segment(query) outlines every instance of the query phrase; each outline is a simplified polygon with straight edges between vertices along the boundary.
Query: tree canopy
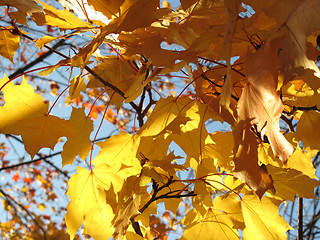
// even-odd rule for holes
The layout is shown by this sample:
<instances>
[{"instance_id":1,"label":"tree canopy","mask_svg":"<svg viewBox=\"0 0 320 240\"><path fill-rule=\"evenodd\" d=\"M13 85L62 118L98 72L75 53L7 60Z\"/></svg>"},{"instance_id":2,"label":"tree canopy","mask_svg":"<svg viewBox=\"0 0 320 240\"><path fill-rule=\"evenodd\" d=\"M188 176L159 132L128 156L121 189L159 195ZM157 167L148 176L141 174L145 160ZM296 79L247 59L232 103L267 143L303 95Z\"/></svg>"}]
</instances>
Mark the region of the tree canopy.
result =
<instances>
[{"instance_id":1,"label":"tree canopy","mask_svg":"<svg viewBox=\"0 0 320 240\"><path fill-rule=\"evenodd\" d=\"M320 137L320 71L318 67L320 23L320 0L257 1L251 0L185 0L175 1L143 0L61 0L57 1L33 0L0 0L3 12L1 17L0 44L3 77L0 81L0 133L6 137L0 139L2 167L0 171L9 178L0 190L4 210L9 216L0 220L2 235L9 239L81 239L85 236L95 239L167 239L171 231L171 239L287 239L293 229L298 229L298 239L316 237L320 233L315 226L319 218L319 206L312 200L319 196L316 169L319 163ZM311 199L313 206L312 217L302 221L303 198ZM299 212L288 217L287 210L280 214L279 207L299 200ZM8 159L22 149L15 149L16 144L23 144L26 154L16 162ZM67 184L65 205L59 202L55 185L64 190ZM65 213L64 222L54 220L54 214ZM161 214L158 206L164 203L165 212ZM299 218L299 225L292 220Z\"/></svg>"}]
</instances>

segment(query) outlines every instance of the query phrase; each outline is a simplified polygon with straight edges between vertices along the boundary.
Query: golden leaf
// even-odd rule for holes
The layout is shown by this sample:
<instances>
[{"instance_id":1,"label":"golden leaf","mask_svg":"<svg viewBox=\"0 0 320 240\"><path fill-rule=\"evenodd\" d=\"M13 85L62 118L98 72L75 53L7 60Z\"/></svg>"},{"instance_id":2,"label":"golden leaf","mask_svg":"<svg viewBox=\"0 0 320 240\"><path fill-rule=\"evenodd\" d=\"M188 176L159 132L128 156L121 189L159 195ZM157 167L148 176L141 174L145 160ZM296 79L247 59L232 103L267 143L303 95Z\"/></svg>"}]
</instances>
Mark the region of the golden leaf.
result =
<instances>
[{"instance_id":1,"label":"golden leaf","mask_svg":"<svg viewBox=\"0 0 320 240\"><path fill-rule=\"evenodd\" d=\"M68 164L72 164L76 156L79 155L81 159L85 160L91 148L92 144L90 140L90 135L93 130L93 121L85 115L84 108L73 108L72 111L71 116L68 122L70 126L69 130L67 134L67 141L64 145L63 150L61 154L62 160L62 167Z\"/></svg>"},{"instance_id":2,"label":"golden leaf","mask_svg":"<svg viewBox=\"0 0 320 240\"><path fill-rule=\"evenodd\" d=\"M226 239L230 240L234 239L236 240L241 239L236 229L231 228L232 222L228 214L222 211L217 210L212 208L209 208L204 217L198 216L194 209L188 212L185 218L187 219L191 219L192 223L183 222L186 226L186 230L185 230L181 240L195 239L212 240L217 240Z\"/></svg>"},{"instance_id":3,"label":"golden leaf","mask_svg":"<svg viewBox=\"0 0 320 240\"><path fill-rule=\"evenodd\" d=\"M66 10L59 10L45 3L38 0L36 0L37 2L41 4L44 10L44 15L43 17L38 14L39 13L34 13L33 16L34 21L40 26L45 25L49 25L54 27L58 27L63 30L70 29L88 29L92 28L92 25L85 22L80 19L73 14Z\"/></svg>"},{"instance_id":4,"label":"golden leaf","mask_svg":"<svg viewBox=\"0 0 320 240\"><path fill-rule=\"evenodd\" d=\"M112 234L111 222L114 215L111 206L106 203L106 192L112 185L117 193L120 189L123 181L117 174L119 169L111 167L105 164L96 167L91 173L89 170L79 167L77 169L77 173L71 177L68 183L69 187L66 194L70 197L70 202L68 205L68 211L65 217L67 228L67 232L70 236L70 240L74 238L75 234L84 222L84 233L88 234L97 240L108 239Z\"/></svg>"},{"instance_id":5,"label":"golden leaf","mask_svg":"<svg viewBox=\"0 0 320 240\"><path fill-rule=\"evenodd\" d=\"M72 79L70 83L71 85L69 89L69 94L71 99L77 98L79 95L81 91L85 91L86 90L86 86L83 78L77 75L77 76Z\"/></svg>"},{"instance_id":6,"label":"golden leaf","mask_svg":"<svg viewBox=\"0 0 320 240\"><path fill-rule=\"evenodd\" d=\"M40 94L36 94L32 86L28 84L26 80L23 78L21 85L15 85L10 81L2 90L4 97L5 103L3 107L0 107L0 133L9 134L21 135L23 142L24 142L26 151L33 157L41 148L48 147L53 149L59 138L67 134L69 126L67 121L51 115L47 115L48 109L48 104L43 102L44 101ZM6 76L0 81L0 85L2 86L10 80Z\"/></svg>"},{"instance_id":7,"label":"golden leaf","mask_svg":"<svg viewBox=\"0 0 320 240\"><path fill-rule=\"evenodd\" d=\"M1 28L0 31L0 55L8 59L13 63L13 58L16 51L19 47L20 37L18 34L14 34L12 33L13 27L9 27L5 28Z\"/></svg>"},{"instance_id":8,"label":"golden leaf","mask_svg":"<svg viewBox=\"0 0 320 240\"><path fill-rule=\"evenodd\" d=\"M313 179L306 175L294 169L287 169L275 167L271 165L267 165L268 172L271 176L273 180L273 184L276 190L275 195L279 197L284 200L288 200L293 201L295 200L295 196L297 195L302 198L314 198L314 188L320 184L317 180Z\"/></svg>"},{"instance_id":9,"label":"golden leaf","mask_svg":"<svg viewBox=\"0 0 320 240\"><path fill-rule=\"evenodd\" d=\"M278 208L281 201L270 198L265 196L260 200L257 196L253 195L247 195L242 198L241 203L243 214L244 222L246 227L243 232L244 236L244 239L257 240L263 239L268 240L276 240L287 239L286 232L291 229L290 225L279 215L279 210Z\"/></svg>"}]
</instances>

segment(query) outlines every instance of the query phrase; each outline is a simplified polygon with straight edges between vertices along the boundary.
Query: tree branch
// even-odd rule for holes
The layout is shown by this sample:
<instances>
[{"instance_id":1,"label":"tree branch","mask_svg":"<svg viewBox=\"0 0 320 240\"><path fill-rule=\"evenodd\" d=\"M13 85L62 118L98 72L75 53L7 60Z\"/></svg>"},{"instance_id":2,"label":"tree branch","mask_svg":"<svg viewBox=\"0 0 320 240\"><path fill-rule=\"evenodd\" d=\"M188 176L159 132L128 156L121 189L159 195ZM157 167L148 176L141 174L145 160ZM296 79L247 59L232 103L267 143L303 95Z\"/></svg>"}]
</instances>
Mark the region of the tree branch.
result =
<instances>
[{"instance_id":1,"label":"tree branch","mask_svg":"<svg viewBox=\"0 0 320 240\"><path fill-rule=\"evenodd\" d=\"M48 239L46 237L46 232L40 225L33 216L22 204L18 202L12 197L6 193L1 189L0 188L0 192L7 200L12 202L18 206L24 211L27 213L27 214L32 220L36 225L43 233L44 240Z\"/></svg>"},{"instance_id":2,"label":"tree branch","mask_svg":"<svg viewBox=\"0 0 320 240\"><path fill-rule=\"evenodd\" d=\"M317 105L315 105L311 107L305 107L297 106L299 107L293 106L293 107L291 111L290 112L286 111L283 111L285 114L290 116L294 114L297 110L304 111L316 111L320 112L320 109L318 109Z\"/></svg>"}]
</instances>

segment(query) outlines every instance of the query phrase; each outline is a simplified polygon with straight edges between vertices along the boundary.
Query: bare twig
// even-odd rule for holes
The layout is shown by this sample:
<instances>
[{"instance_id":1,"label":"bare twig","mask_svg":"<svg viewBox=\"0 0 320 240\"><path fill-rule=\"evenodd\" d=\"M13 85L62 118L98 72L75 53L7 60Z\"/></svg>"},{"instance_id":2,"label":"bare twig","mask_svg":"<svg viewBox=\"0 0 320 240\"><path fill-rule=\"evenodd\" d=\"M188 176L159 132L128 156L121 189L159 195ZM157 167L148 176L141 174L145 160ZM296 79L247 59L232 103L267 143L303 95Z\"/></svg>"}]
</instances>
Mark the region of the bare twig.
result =
<instances>
[{"instance_id":1,"label":"bare twig","mask_svg":"<svg viewBox=\"0 0 320 240\"><path fill-rule=\"evenodd\" d=\"M9 201L13 202L13 203L21 208L32 220L36 225L43 233L43 238L44 240L48 239L46 237L46 232L43 228L36 220L29 210L26 209L22 204L18 202L12 197L6 193L1 189L0 188L0 193Z\"/></svg>"}]
</instances>

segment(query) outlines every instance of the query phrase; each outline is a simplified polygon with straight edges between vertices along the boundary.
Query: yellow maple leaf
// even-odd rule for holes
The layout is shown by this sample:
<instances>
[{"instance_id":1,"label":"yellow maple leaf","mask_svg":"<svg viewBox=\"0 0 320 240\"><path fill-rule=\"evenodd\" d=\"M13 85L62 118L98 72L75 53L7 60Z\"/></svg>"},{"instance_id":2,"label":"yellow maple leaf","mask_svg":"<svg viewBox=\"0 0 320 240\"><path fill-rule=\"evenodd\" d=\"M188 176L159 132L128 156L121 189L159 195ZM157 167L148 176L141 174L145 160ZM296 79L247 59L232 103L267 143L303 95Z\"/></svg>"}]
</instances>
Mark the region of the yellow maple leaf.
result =
<instances>
[{"instance_id":1,"label":"yellow maple leaf","mask_svg":"<svg viewBox=\"0 0 320 240\"><path fill-rule=\"evenodd\" d=\"M20 37L18 34L14 34L12 33L13 27L8 27L4 28L1 28L0 31L0 55L8 59L13 63L13 59L15 52L19 47Z\"/></svg>"},{"instance_id":2,"label":"yellow maple leaf","mask_svg":"<svg viewBox=\"0 0 320 240\"><path fill-rule=\"evenodd\" d=\"M114 230L113 236L114 240L121 240L123 235L124 235L126 230L129 226L131 217L136 217L139 213L139 209L141 198L141 194L133 194L133 196L125 200L120 209L117 213L116 218L113 220L114 224L115 232Z\"/></svg>"},{"instance_id":3,"label":"yellow maple leaf","mask_svg":"<svg viewBox=\"0 0 320 240\"><path fill-rule=\"evenodd\" d=\"M212 144L208 144L205 146L205 150L213 154L214 165L230 171L234 169L233 156L234 141L233 137L232 132L216 132L211 134L210 135L210 136L214 143Z\"/></svg>"},{"instance_id":4,"label":"yellow maple leaf","mask_svg":"<svg viewBox=\"0 0 320 240\"><path fill-rule=\"evenodd\" d=\"M276 240L287 239L286 232L291 229L290 225L279 215L279 210L278 208L281 201L271 198L264 196L261 200L255 195L247 195L242 198L241 203L243 214L244 222L246 226L243 233L244 235L244 239L257 240L263 239L268 240Z\"/></svg>"},{"instance_id":5,"label":"yellow maple leaf","mask_svg":"<svg viewBox=\"0 0 320 240\"><path fill-rule=\"evenodd\" d=\"M90 140L90 135L93 130L93 121L85 115L84 108L73 108L70 119L68 121L70 127L66 135L68 139L64 145L63 150L61 154L62 160L62 167L68 164L72 164L76 156L80 154L80 158L84 160L87 156L91 148L92 144Z\"/></svg>"},{"instance_id":6,"label":"yellow maple leaf","mask_svg":"<svg viewBox=\"0 0 320 240\"><path fill-rule=\"evenodd\" d=\"M241 204L239 200L239 196L233 193L232 194L215 197L213 201L214 208L222 211L228 214L229 215L231 219L233 224L230 226L237 229L244 229L245 225L244 226L244 221L242 213Z\"/></svg>"},{"instance_id":7,"label":"yellow maple leaf","mask_svg":"<svg viewBox=\"0 0 320 240\"><path fill-rule=\"evenodd\" d=\"M36 94L32 86L28 84L26 80L23 78L21 85L14 85L13 82L9 82L2 90L4 97L5 103L3 107L0 107L0 133L9 134L21 135L23 142L24 142L26 151L33 157L41 148L48 147L53 149L59 138L65 135L68 131L69 126L67 121L51 115L47 115L48 109L48 103L44 103L44 100L40 94ZM0 80L0 86L2 86L10 80L6 76Z\"/></svg>"},{"instance_id":8,"label":"yellow maple leaf","mask_svg":"<svg viewBox=\"0 0 320 240\"><path fill-rule=\"evenodd\" d=\"M69 89L69 94L71 99L77 98L79 95L81 91L85 91L86 90L86 86L83 78L77 75L77 76L72 79L70 83L71 85Z\"/></svg>"},{"instance_id":9,"label":"yellow maple leaf","mask_svg":"<svg viewBox=\"0 0 320 240\"><path fill-rule=\"evenodd\" d=\"M218 209L209 208L205 215L202 218L194 209L188 212L183 223L187 226L181 239L182 240L196 239L211 240L219 240L224 239L233 240L237 240L241 239L239 235L237 230L232 228L232 222L228 214L222 211L216 210Z\"/></svg>"},{"instance_id":10,"label":"yellow maple leaf","mask_svg":"<svg viewBox=\"0 0 320 240\"><path fill-rule=\"evenodd\" d=\"M297 139L302 141L304 145L304 147L310 147L311 149L315 149L319 150L320 148L320 114L318 111L305 111L300 118L299 122L297 124L296 133L296 137Z\"/></svg>"},{"instance_id":11,"label":"yellow maple leaf","mask_svg":"<svg viewBox=\"0 0 320 240\"><path fill-rule=\"evenodd\" d=\"M133 136L131 134L127 133L121 131L118 135L113 136L103 142L96 144L101 148L100 152L97 157L96 157L91 161L95 166L99 166L101 164L108 164L111 166L115 166L124 167L120 174L124 174L123 177L127 177L141 173L141 165L139 159L136 158L139 140L137 135Z\"/></svg>"},{"instance_id":12,"label":"yellow maple leaf","mask_svg":"<svg viewBox=\"0 0 320 240\"><path fill-rule=\"evenodd\" d=\"M114 86L118 88L124 93L129 90L133 83L138 82L138 84L142 82L141 76L140 74L137 82L136 79L136 75L135 73L128 63L131 59L122 60L122 59L115 56L110 56L105 58L100 58L101 62L93 69L97 74L107 82ZM113 95L111 102L115 104L119 110L120 106L121 107L124 100L123 96L121 96L116 92L113 96L114 90L108 88L107 92L109 96ZM87 83L87 88L103 87L105 85L91 75L88 85Z\"/></svg>"},{"instance_id":13,"label":"yellow maple leaf","mask_svg":"<svg viewBox=\"0 0 320 240\"><path fill-rule=\"evenodd\" d=\"M295 200L295 196L297 195L302 198L314 198L314 188L318 186L320 182L294 169L288 169L275 167L271 165L267 165L268 172L271 176L273 180L273 184L276 190L275 195L279 197L284 200L288 200L293 201Z\"/></svg>"},{"instance_id":14,"label":"yellow maple leaf","mask_svg":"<svg viewBox=\"0 0 320 240\"><path fill-rule=\"evenodd\" d=\"M26 24L27 26L27 22L26 19L27 15L31 15L30 16L34 13L40 13L40 15L43 11L42 7L37 4L36 1L32 0L0 0L0 6L9 6L18 9L18 12L12 12L8 14L14 19L17 19L19 23Z\"/></svg>"},{"instance_id":15,"label":"yellow maple leaf","mask_svg":"<svg viewBox=\"0 0 320 240\"><path fill-rule=\"evenodd\" d=\"M73 14L66 10L59 10L45 3L38 0L36 0L37 2L43 6L44 12L44 17L40 17L37 12L33 14L33 18L36 23L41 26L45 24L48 25L55 27L58 27L63 30L70 29L88 29L92 28L92 25L83 21L79 18L77 17Z\"/></svg>"},{"instance_id":16,"label":"yellow maple leaf","mask_svg":"<svg viewBox=\"0 0 320 240\"><path fill-rule=\"evenodd\" d=\"M312 163L312 159L315 155L317 151L313 151L309 149L304 150L299 147L298 142L293 139L289 141L295 145L295 150L288 160L285 166L279 159L275 158L270 149L270 145L266 143L260 143L258 150L258 157L260 162L266 165L270 164L277 167L285 168L289 168L297 170L303 173L311 178L316 178L315 171L316 171ZM286 135L288 140L296 135L293 132Z\"/></svg>"},{"instance_id":17,"label":"yellow maple leaf","mask_svg":"<svg viewBox=\"0 0 320 240\"><path fill-rule=\"evenodd\" d=\"M50 36L43 36L43 37L35 42L37 47L41 50L44 45L49 43L52 42L52 41L60 38L60 36L56 37Z\"/></svg>"},{"instance_id":18,"label":"yellow maple leaf","mask_svg":"<svg viewBox=\"0 0 320 240\"><path fill-rule=\"evenodd\" d=\"M77 167L77 173L71 177L68 183L69 187L66 194L70 197L70 202L68 205L68 211L65 217L67 227L67 231L70 236L70 240L74 238L75 234L84 222L84 232L92 236L95 240L104 239L111 237L113 231L111 223L114 214L111 206L106 203L106 191L112 186L115 192L118 192L121 188L123 181L117 174L119 168L114 168L102 163L91 172L85 168Z\"/></svg>"}]
</instances>

